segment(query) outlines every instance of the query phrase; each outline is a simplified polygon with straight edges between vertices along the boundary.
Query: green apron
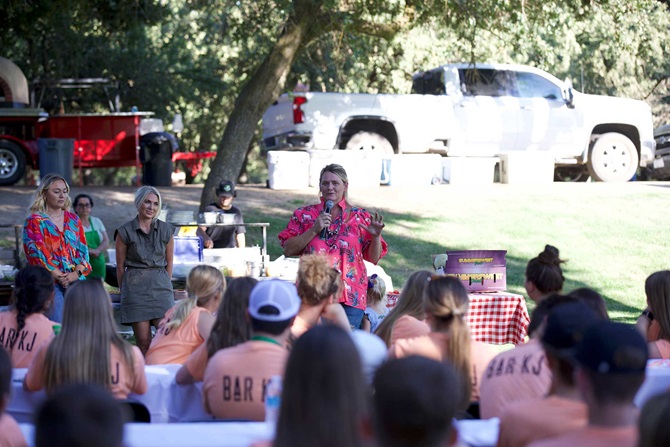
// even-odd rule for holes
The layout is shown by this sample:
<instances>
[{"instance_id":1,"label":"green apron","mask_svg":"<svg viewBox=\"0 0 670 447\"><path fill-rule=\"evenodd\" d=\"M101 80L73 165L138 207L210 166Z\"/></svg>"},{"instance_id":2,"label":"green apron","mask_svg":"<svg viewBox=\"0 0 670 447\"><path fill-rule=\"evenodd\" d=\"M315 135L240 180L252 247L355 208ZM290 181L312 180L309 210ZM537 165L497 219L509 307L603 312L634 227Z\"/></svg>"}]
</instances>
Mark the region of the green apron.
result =
<instances>
[{"instance_id":1,"label":"green apron","mask_svg":"<svg viewBox=\"0 0 670 447\"><path fill-rule=\"evenodd\" d=\"M106 275L106 263L104 254L102 252L98 257L89 256L89 262L92 268L92 272L88 276L88 278L95 278L104 279ZM93 222L91 219L91 231L86 231L85 233L88 249L96 249L102 242L98 233L93 226Z\"/></svg>"}]
</instances>

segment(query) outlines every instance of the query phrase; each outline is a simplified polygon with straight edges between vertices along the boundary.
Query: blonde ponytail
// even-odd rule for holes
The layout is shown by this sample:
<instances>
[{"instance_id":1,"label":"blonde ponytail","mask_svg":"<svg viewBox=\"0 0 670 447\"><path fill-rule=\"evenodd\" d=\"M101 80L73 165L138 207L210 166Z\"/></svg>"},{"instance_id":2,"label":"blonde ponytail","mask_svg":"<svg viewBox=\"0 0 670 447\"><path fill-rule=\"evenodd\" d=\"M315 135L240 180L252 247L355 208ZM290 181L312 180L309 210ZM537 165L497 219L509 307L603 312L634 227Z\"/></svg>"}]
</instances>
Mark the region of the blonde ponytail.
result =
<instances>
[{"instance_id":1,"label":"blonde ponytail","mask_svg":"<svg viewBox=\"0 0 670 447\"><path fill-rule=\"evenodd\" d=\"M166 329L173 330L179 328L188 317L192 311L197 306L203 306L212 299L223 294L226 286L225 279L219 270L209 265L198 265L191 270L187 279L186 289L188 293L188 297L183 299L175 305L173 314L169 322L165 325Z\"/></svg>"}]
</instances>

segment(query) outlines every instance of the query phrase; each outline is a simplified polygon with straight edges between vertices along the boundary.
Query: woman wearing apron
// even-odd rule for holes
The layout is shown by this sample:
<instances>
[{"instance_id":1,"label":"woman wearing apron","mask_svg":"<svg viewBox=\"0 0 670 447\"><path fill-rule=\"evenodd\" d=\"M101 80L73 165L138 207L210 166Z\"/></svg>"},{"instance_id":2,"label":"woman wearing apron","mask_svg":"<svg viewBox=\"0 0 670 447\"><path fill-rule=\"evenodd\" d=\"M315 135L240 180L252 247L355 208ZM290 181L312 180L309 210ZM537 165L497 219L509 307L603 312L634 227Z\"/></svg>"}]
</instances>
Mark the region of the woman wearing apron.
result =
<instances>
[{"instance_id":1,"label":"woman wearing apron","mask_svg":"<svg viewBox=\"0 0 670 447\"><path fill-rule=\"evenodd\" d=\"M105 226L100 219L91 215L91 210L94 204L91 196L87 194L79 194L74 198L73 207L81 222L85 233L86 241L89 251L89 261L93 270L87 278L104 280L106 273L106 262L104 254L109 245L108 237Z\"/></svg>"}]
</instances>

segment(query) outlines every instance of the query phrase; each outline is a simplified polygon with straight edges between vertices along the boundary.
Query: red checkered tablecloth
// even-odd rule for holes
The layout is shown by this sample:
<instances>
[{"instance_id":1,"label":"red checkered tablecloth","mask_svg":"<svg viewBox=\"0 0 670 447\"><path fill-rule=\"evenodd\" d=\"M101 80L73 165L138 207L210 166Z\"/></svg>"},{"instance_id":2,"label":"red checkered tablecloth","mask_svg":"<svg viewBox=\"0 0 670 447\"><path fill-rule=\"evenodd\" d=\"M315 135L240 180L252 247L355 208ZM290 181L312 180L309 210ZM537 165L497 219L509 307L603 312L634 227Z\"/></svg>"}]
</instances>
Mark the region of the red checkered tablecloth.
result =
<instances>
[{"instance_id":1,"label":"red checkered tablecloth","mask_svg":"<svg viewBox=\"0 0 670 447\"><path fill-rule=\"evenodd\" d=\"M504 292L493 292L491 293L469 293L469 311L467 315L468 324L473 340L493 344L504 344L511 343L520 345L524 340L530 320L524 297L521 295Z\"/></svg>"}]
</instances>

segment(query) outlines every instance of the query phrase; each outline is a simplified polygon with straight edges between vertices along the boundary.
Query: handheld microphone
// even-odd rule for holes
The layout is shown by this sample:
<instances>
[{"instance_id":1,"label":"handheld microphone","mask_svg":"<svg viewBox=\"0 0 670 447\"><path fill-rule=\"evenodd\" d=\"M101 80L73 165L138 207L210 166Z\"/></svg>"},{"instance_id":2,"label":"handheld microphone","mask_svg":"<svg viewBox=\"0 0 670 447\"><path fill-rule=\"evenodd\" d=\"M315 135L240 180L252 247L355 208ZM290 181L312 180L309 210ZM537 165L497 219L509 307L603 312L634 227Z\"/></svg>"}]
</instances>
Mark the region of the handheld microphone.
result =
<instances>
[{"instance_id":1,"label":"handheld microphone","mask_svg":"<svg viewBox=\"0 0 670 447\"><path fill-rule=\"evenodd\" d=\"M335 203L331 200L327 200L325 203L324 213L330 213ZM321 231L320 235L320 239L325 240L327 237L327 228L323 228Z\"/></svg>"}]
</instances>

